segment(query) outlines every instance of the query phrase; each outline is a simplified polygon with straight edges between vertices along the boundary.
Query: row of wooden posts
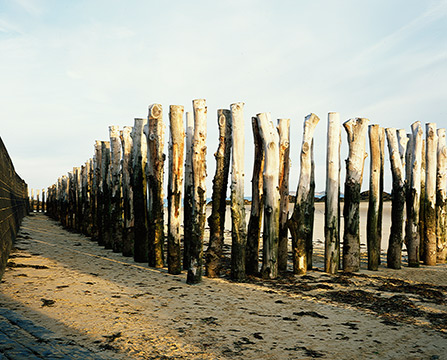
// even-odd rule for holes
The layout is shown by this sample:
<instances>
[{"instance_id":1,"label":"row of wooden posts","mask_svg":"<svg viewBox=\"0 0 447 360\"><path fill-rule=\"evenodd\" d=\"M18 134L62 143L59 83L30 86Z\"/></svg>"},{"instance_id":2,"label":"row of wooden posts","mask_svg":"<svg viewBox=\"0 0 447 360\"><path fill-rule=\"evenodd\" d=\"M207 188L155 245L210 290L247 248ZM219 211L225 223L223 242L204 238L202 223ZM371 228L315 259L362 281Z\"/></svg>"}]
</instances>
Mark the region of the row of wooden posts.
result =
<instances>
[{"instance_id":1,"label":"row of wooden posts","mask_svg":"<svg viewBox=\"0 0 447 360\"><path fill-rule=\"evenodd\" d=\"M63 176L47 190L47 213L67 227L90 236L100 244L157 268L167 265L169 273L176 274L187 269L187 283L200 283L204 264L207 276L214 277L221 275L223 263L224 225L229 171L231 164L231 216L232 220L231 277L241 282L247 275L260 275L265 278L274 278L287 269L289 230L292 240L293 273L303 274L312 267L315 177L314 172L313 135L320 118L313 113L305 117L301 151L299 180L293 212L289 218L289 169L290 119L278 119L277 128L271 120L270 113L261 113L252 118L254 141L254 162L252 180L252 201L248 226L245 221L244 190L244 130L243 103L232 104L229 110L218 109L219 144L215 154L216 170L213 181L211 214L208 220L210 231L208 249L203 254L206 214L206 161L207 107L204 99L193 100L193 113L187 112L184 126L184 106L171 105L169 115L168 192L167 257L164 253L165 237L163 180L165 156L163 150L165 135L161 104L150 105L148 119L135 119L134 126L109 126L110 141L96 141L94 156L82 166ZM338 271L353 272L360 270L359 206L368 127L371 159L369 202L367 232L368 269L377 270L380 262L385 146L385 136L388 141L393 181L392 200L392 224L387 255L387 267L401 268L402 246L405 239L409 266L420 266L420 255L424 264L431 265L446 261L447 235L446 223L447 149L445 141L445 129L437 129L434 123L426 124L425 147L421 122L412 123L410 134L393 128L384 129L364 118L353 118L344 123L349 146L344 193L344 228L342 254L340 243L340 160L341 126L338 113L329 113L327 125L327 168L325 210L325 271L332 274ZM183 255L180 217L183 199ZM262 251L261 270L259 253L262 226Z\"/></svg>"}]
</instances>

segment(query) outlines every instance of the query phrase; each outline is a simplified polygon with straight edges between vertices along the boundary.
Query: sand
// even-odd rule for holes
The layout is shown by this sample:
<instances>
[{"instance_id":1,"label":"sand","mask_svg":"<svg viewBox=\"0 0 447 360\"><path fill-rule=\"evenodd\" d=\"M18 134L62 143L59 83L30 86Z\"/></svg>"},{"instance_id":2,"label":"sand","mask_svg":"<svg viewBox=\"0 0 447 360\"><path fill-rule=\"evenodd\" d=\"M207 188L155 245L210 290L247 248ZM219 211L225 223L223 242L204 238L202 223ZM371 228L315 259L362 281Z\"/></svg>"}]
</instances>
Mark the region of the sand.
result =
<instances>
[{"instance_id":1,"label":"sand","mask_svg":"<svg viewBox=\"0 0 447 360\"><path fill-rule=\"evenodd\" d=\"M322 251L317 242L314 260L316 268L306 276L289 275L274 282L253 278L244 283L233 283L226 278L214 279L205 278L200 285L185 284L186 274L170 275L165 269L157 270L102 248L84 236L68 232L41 213L24 219L19 237L1 284L0 306L14 309L35 322L52 330L59 337L63 337L112 359L311 359L447 359L447 266L443 265L413 269L390 270L382 267L376 272L362 270L356 275L328 276L322 272ZM323 224L321 209L317 208L315 240L319 238Z\"/></svg>"}]
</instances>

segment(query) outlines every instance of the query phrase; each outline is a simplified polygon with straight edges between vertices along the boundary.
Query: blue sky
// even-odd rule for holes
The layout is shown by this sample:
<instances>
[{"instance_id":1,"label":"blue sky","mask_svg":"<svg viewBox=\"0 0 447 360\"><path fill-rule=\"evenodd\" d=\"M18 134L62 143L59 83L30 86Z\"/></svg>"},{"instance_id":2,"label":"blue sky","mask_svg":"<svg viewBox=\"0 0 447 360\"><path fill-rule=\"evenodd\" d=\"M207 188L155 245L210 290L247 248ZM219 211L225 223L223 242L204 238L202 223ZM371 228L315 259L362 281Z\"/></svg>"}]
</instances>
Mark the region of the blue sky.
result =
<instances>
[{"instance_id":1,"label":"blue sky","mask_svg":"<svg viewBox=\"0 0 447 360\"><path fill-rule=\"evenodd\" d=\"M58 177L92 157L94 141L108 139L108 125L132 125L134 117L146 117L149 104L162 103L167 125L169 104L181 104L190 112L193 98L206 98L208 107L208 197L215 166L213 155L217 145L216 113L218 108L228 108L232 102L245 101L246 162L246 193L250 192L253 150L250 118L260 112L271 112L273 119L291 117L291 167L290 190L297 190L303 118L312 111L322 119L315 130L316 188L325 189L326 124L328 111L338 111L343 122L352 117L365 117L382 126L410 129L412 121L436 122L439 127L447 127L447 1L380 0L252 1L120 1L0 0L0 134L9 151L17 171L32 188L44 188L55 182ZM342 159L347 158L346 135L342 129ZM365 163L364 188L368 187L369 163ZM390 188L389 160L385 163L387 175L386 188Z\"/></svg>"}]
</instances>

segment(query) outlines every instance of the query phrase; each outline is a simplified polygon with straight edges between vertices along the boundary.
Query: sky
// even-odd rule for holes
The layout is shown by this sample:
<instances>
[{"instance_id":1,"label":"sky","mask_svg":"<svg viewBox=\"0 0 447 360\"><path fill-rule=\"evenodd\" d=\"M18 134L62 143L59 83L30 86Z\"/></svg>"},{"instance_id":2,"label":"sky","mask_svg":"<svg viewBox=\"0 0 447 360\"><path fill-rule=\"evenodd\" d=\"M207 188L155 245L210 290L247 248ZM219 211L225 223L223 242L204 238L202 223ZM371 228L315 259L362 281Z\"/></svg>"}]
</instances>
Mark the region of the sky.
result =
<instances>
[{"instance_id":1,"label":"sky","mask_svg":"<svg viewBox=\"0 0 447 360\"><path fill-rule=\"evenodd\" d=\"M17 172L28 184L29 188L44 189L76 166L80 166L94 155L94 140L108 140L108 125L133 125L133 119L147 116L149 104L162 103L165 122L168 126L169 105L185 105L185 111L192 111L192 99L206 98L208 109L207 132L207 196L211 196L218 136L217 110L236 102L245 102L245 194L250 195L253 158L253 140L250 118L261 112L271 112L272 119L291 118L291 153L290 190L296 191L299 174L299 158L304 117L313 112L321 119L315 130L316 191L325 190L327 112L339 112L342 123L352 117L367 117L372 124L409 130L413 121L436 122L439 127L447 127L447 1L431 0L240 0L190 1L110 0L0 0L0 135L8 150ZM344 179L344 160L347 156L346 133L342 128L342 184ZM391 191L391 173L387 152L385 189ZM363 190L369 187L369 159L365 163ZM170 133L166 125L166 145Z\"/></svg>"}]
</instances>

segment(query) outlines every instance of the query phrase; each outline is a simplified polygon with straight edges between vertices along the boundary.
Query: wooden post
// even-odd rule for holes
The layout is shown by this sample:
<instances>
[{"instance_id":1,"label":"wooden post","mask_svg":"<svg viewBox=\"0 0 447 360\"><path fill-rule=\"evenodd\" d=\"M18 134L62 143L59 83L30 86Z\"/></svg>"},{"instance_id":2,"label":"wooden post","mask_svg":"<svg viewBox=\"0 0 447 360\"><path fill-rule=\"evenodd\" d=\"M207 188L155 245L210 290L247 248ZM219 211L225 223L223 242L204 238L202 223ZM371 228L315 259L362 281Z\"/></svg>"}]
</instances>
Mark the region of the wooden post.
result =
<instances>
[{"instance_id":1,"label":"wooden post","mask_svg":"<svg viewBox=\"0 0 447 360\"><path fill-rule=\"evenodd\" d=\"M436 265L437 250L436 249L437 244L436 229L436 195L437 151L437 144L436 123L426 123L426 173L425 196L425 226L424 249L424 256L423 260L426 265Z\"/></svg>"},{"instance_id":2,"label":"wooden post","mask_svg":"<svg viewBox=\"0 0 447 360\"><path fill-rule=\"evenodd\" d=\"M32 187L30 190L30 208L32 214L34 211L34 190Z\"/></svg>"},{"instance_id":3,"label":"wooden post","mask_svg":"<svg viewBox=\"0 0 447 360\"><path fill-rule=\"evenodd\" d=\"M332 274L336 274L339 268L340 260L340 169L340 158L341 130L339 113L335 112L328 113L327 139L326 182L325 217L325 272Z\"/></svg>"},{"instance_id":4,"label":"wooden post","mask_svg":"<svg viewBox=\"0 0 447 360\"><path fill-rule=\"evenodd\" d=\"M209 246L206 252L206 275L209 277L218 277L221 271L223 251L225 223L226 203L226 199L231 150L232 140L232 122L230 110L223 109L219 109L217 113L219 133L219 144L214 156L216 160L216 169L213 181L212 204L212 209L211 214L208 218L208 222L210 230L210 235Z\"/></svg>"},{"instance_id":5,"label":"wooden post","mask_svg":"<svg viewBox=\"0 0 447 360\"><path fill-rule=\"evenodd\" d=\"M292 238L292 244L293 270L295 274L306 274L308 267L308 260L309 251L308 247L312 239L309 239L312 233L309 227L309 220L305 217L314 217L314 213L308 213L310 209L310 199L312 183L312 145L314 130L320 119L313 113L305 117L304 124L303 139L300 160L301 166L298 187L296 193L296 199L293 213L288 223Z\"/></svg>"},{"instance_id":6,"label":"wooden post","mask_svg":"<svg viewBox=\"0 0 447 360\"><path fill-rule=\"evenodd\" d=\"M185 144L186 152L185 150L184 181L184 242L183 265L183 270L188 270L190 266L190 251L192 232L192 219L193 197L193 185L192 162L192 151L194 132L194 120L192 112L186 112L186 133Z\"/></svg>"},{"instance_id":7,"label":"wooden post","mask_svg":"<svg viewBox=\"0 0 447 360\"><path fill-rule=\"evenodd\" d=\"M252 117L252 127L254 143L254 158L252 180L252 201L247 233L246 260L246 275L258 275L259 271L259 245L262 220L263 202L263 180L264 158L264 148L257 117Z\"/></svg>"},{"instance_id":8,"label":"wooden post","mask_svg":"<svg viewBox=\"0 0 447 360\"><path fill-rule=\"evenodd\" d=\"M366 136L369 120L364 118L350 119L343 124L347 134L349 149L348 159L346 161L346 173L343 214L344 218L343 253L343 272L354 272L360 270L360 236L359 231L360 219L359 212L360 194L363 177L364 161L367 155L365 151L365 144Z\"/></svg>"},{"instance_id":9,"label":"wooden post","mask_svg":"<svg viewBox=\"0 0 447 360\"><path fill-rule=\"evenodd\" d=\"M102 202L102 196L100 186L100 180L101 158L101 142L96 139L94 147L95 151L94 158L94 169L92 183L92 239L98 242L100 234L100 212L100 205Z\"/></svg>"},{"instance_id":10,"label":"wooden post","mask_svg":"<svg viewBox=\"0 0 447 360\"><path fill-rule=\"evenodd\" d=\"M426 184L426 142L423 138L422 146L422 150L421 173L421 186L420 199L419 222L420 244L420 260L425 258L424 252L425 252L424 240L425 236L425 204L426 190L425 192Z\"/></svg>"},{"instance_id":11,"label":"wooden post","mask_svg":"<svg viewBox=\"0 0 447 360\"><path fill-rule=\"evenodd\" d=\"M232 126L232 136L233 140L232 149L231 200L232 232L231 265L231 278L237 281L241 281L245 279L245 261L246 239L245 205L244 196L244 148L245 140L243 110L244 104L243 102L231 104Z\"/></svg>"},{"instance_id":12,"label":"wooden post","mask_svg":"<svg viewBox=\"0 0 447 360\"><path fill-rule=\"evenodd\" d=\"M42 195L42 199L41 204L42 213L45 213L46 211L46 203L45 199L46 201L45 194L45 189L42 189L41 191Z\"/></svg>"},{"instance_id":13,"label":"wooden post","mask_svg":"<svg viewBox=\"0 0 447 360\"><path fill-rule=\"evenodd\" d=\"M38 188L36 191L36 212L39 213L40 211L40 191Z\"/></svg>"},{"instance_id":14,"label":"wooden post","mask_svg":"<svg viewBox=\"0 0 447 360\"><path fill-rule=\"evenodd\" d=\"M314 217L315 209L314 205L315 199L315 172L314 149L314 141L312 138L311 147L311 171L309 192L307 204L306 214L309 214L305 218L305 227L310 230L306 238L306 249L307 269L312 271L313 261L313 233Z\"/></svg>"},{"instance_id":15,"label":"wooden post","mask_svg":"<svg viewBox=\"0 0 447 360\"><path fill-rule=\"evenodd\" d=\"M107 249L112 249L112 242L111 235L112 237L111 224L111 193L109 177L111 176L110 171L110 141L101 141L102 152L101 175L101 185L103 198L102 207L101 235L99 245L103 245Z\"/></svg>"},{"instance_id":16,"label":"wooden post","mask_svg":"<svg viewBox=\"0 0 447 360\"><path fill-rule=\"evenodd\" d=\"M111 149L111 190L110 188L111 196L111 232L112 248L114 252L122 252L122 218L123 216L121 202L121 149L119 136L120 136L119 126L109 126L109 130Z\"/></svg>"},{"instance_id":17,"label":"wooden post","mask_svg":"<svg viewBox=\"0 0 447 360\"><path fill-rule=\"evenodd\" d=\"M446 134L445 129L443 128L437 130L438 139L437 154L437 168L436 191L437 227L437 263L446 263L447 257L447 157Z\"/></svg>"},{"instance_id":18,"label":"wooden post","mask_svg":"<svg viewBox=\"0 0 447 360\"><path fill-rule=\"evenodd\" d=\"M279 159L279 135L277 130L271 120L270 113L257 113L258 124L265 152L264 158L263 181L264 211L263 248L263 258L261 272L262 277L268 279L275 279L278 275L278 257L279 225L280 197L279 188L279 170L280 166Z\"/></svg>"},{"instance_id":19,"label":"wooden post","mask_svg":"<svg viewBox=\"0 0 447 360\"><path fill-rule=\"evenodd\" d=\"M123 256L133 256L134 236L134 223L133 200L133 192L131 184L132 180L132 161L131 157L132 147L132 140L131 133L133 128L130 126L124 126L122 131L120 132L120 136L122 148L122 185L123 207L123 233L122 252Z\"/></svg>"},{"instance_id":20,"label":"wooden post","mask_svg":"<svg viewBox=\"0 0 447 360\"><path fill-rule=\"evenodd\" d=\"M185 134L183 124L183 119L184 107L179 105L171 105L169 114L170 122L169 164L168 185L168 245L167 252L168 272L172 274L181 274L181 246L180 225L181 197L183 177L184 147L184 140Z\"/></svg>"},{"instance_id":21,"label":"wooden post","mask_svg":"<svg viewBox=\"0 0 447 360\"><path fill-rule=\"evenodd\" d=\"M192 157L193 192L191 228L190 251L190 262L187 277L187 284L195 284L201 282L202 275L203 255L203 241L206 216L206 125L207 109L205 99L197 99L193 100L194 118L194 132Z\"/></svg>"},{"instance_id":22,"label":"wooden post","mask_svg":"<svg viewBox=\"0 0 447 360\"><path fill-rule=\"evenodd\" d=\"M144 126L147 122L147 119L136 118L134 121L134 125L132 133L133 146L132 147L132 179L133 199L134 221L134 260L137 262L148 262L148 245L147 222L147 181L146 177L147 149L146 138L143 133Z\"/></svg>"},{"instance_id":23,"label":"wooden post","mask_svg":"<svg viewBox=\"0 0 447 360\"><path fill-rule=\"evenodd\" d=\"M407 250L408 255L408 245L410 240L411 226L410 220L411 216L410 214L411 210L411 173L412 163L411 158L414 146L413 136L412 132L407 135L407 145L405 157L405 174L406 200L405 209L406 213L405 228L404 242L406 246Z\"/></svg>"},{"instance_id":24,"label":"wooden post","mask_svg":"<svg viewBox=\"0 0 447 360\"><path fill-rule=\"evenodd\" d=\"M85 228L87 211L87 167L86 169L87 163L85 163L85 164L81 166L80 177L80 192L79 190L80 197L79 212L81 216L80 220L81 220L79 228L81 233L85 235L86 233Z\"/></svg>"},{"instance_id":25,"label":"wooden post","mask_svg":"<svg viewBox=\"0 0 447 360\"><path fill-rule=\"evenodd\" d=\"M287 271L288 249L288 224L287 226L289 211L289 180L290 160L289 156L290 148L289 146L290 142L290 119L281 118L283 119L278 119L278 123L277 127L279 135L279 180L280 202L279 225L278 259L278 271L283 272Z\"/></svg>"},{"instance_id":26,"label":"wooden post","mask_svg":"<svg viewBox=\"0 0 447 360\"><path fill-rule=\"evenodd\" d=\"M369 197L369 201L367 221L367 240L368 262L368 270L378 270L378 267L380 259L380 243L378 237L378 225L379 203L379 199L382 195L380 192L380 173L381 161L379 135L380 130L380 126L376 124L369 126L369 138L371 159L370 160L370 176Z\"/></svg>"},{"instance_id":27,"label":"wooden post","mask_svg":"<svg viewBox=\"0 0 447 360\"><path fill-rule=\"evenodd\" d=\"M420 218L421 184L421 169L422 159L423 137L423 131L420 122L418 121L412 124L412 139L410 144L411 150L410 166L411 170L408 194L407 215L408 226L407 239L408 266L413 267L419 267L420 259L420 235L419 228Z\"/></svg>"},{"instance_id":28,"label":"wooden post","mask_svg":"<svg viewBox=\"0 0 447 360\"><path fill-rule=\"evenodd\" d=\"M164 219L163 186L164 163L165 155L163 154L164 140L164 126L162 114L162 106L159 104L154 104L149 107L148 123L146 137L147 135L148 157L148 256L148 262L151 267L162 268L164 264L164 255L163 251L164 237Z\"/></svg>"},{"instance_id":29,"label":"wooden post","mask_svg":"<svg viewBox=\"0 0 447 360\"><path fill-rule=\"evenodd\" d=\"M401 258L403 238L404 211L405 195L404 168L402 162L402 153L400 150L398 135L395 128L387 128L386 131L393 180L392 195L392 221L387 254L387 268L397 269L401 269Z\"/></svg>"},{"instance_id":30,"label":"wooden post","mask_svg":"<svg viewBox=\"0 0 447 360\"><path fill-rule=\"evenodd\" d=\"M382 233L383 211L383 203L384 185L384 181L385 149L385 140L386 136L384 127L380 127L379 131L380 157L380 167L379 190L379 204L377 228L378 238L379 247L382 242ZM380 256L379 258L379 264L381 263ZM381 248L379 250L381 253Z\"/></svg>"}]
</instances>

